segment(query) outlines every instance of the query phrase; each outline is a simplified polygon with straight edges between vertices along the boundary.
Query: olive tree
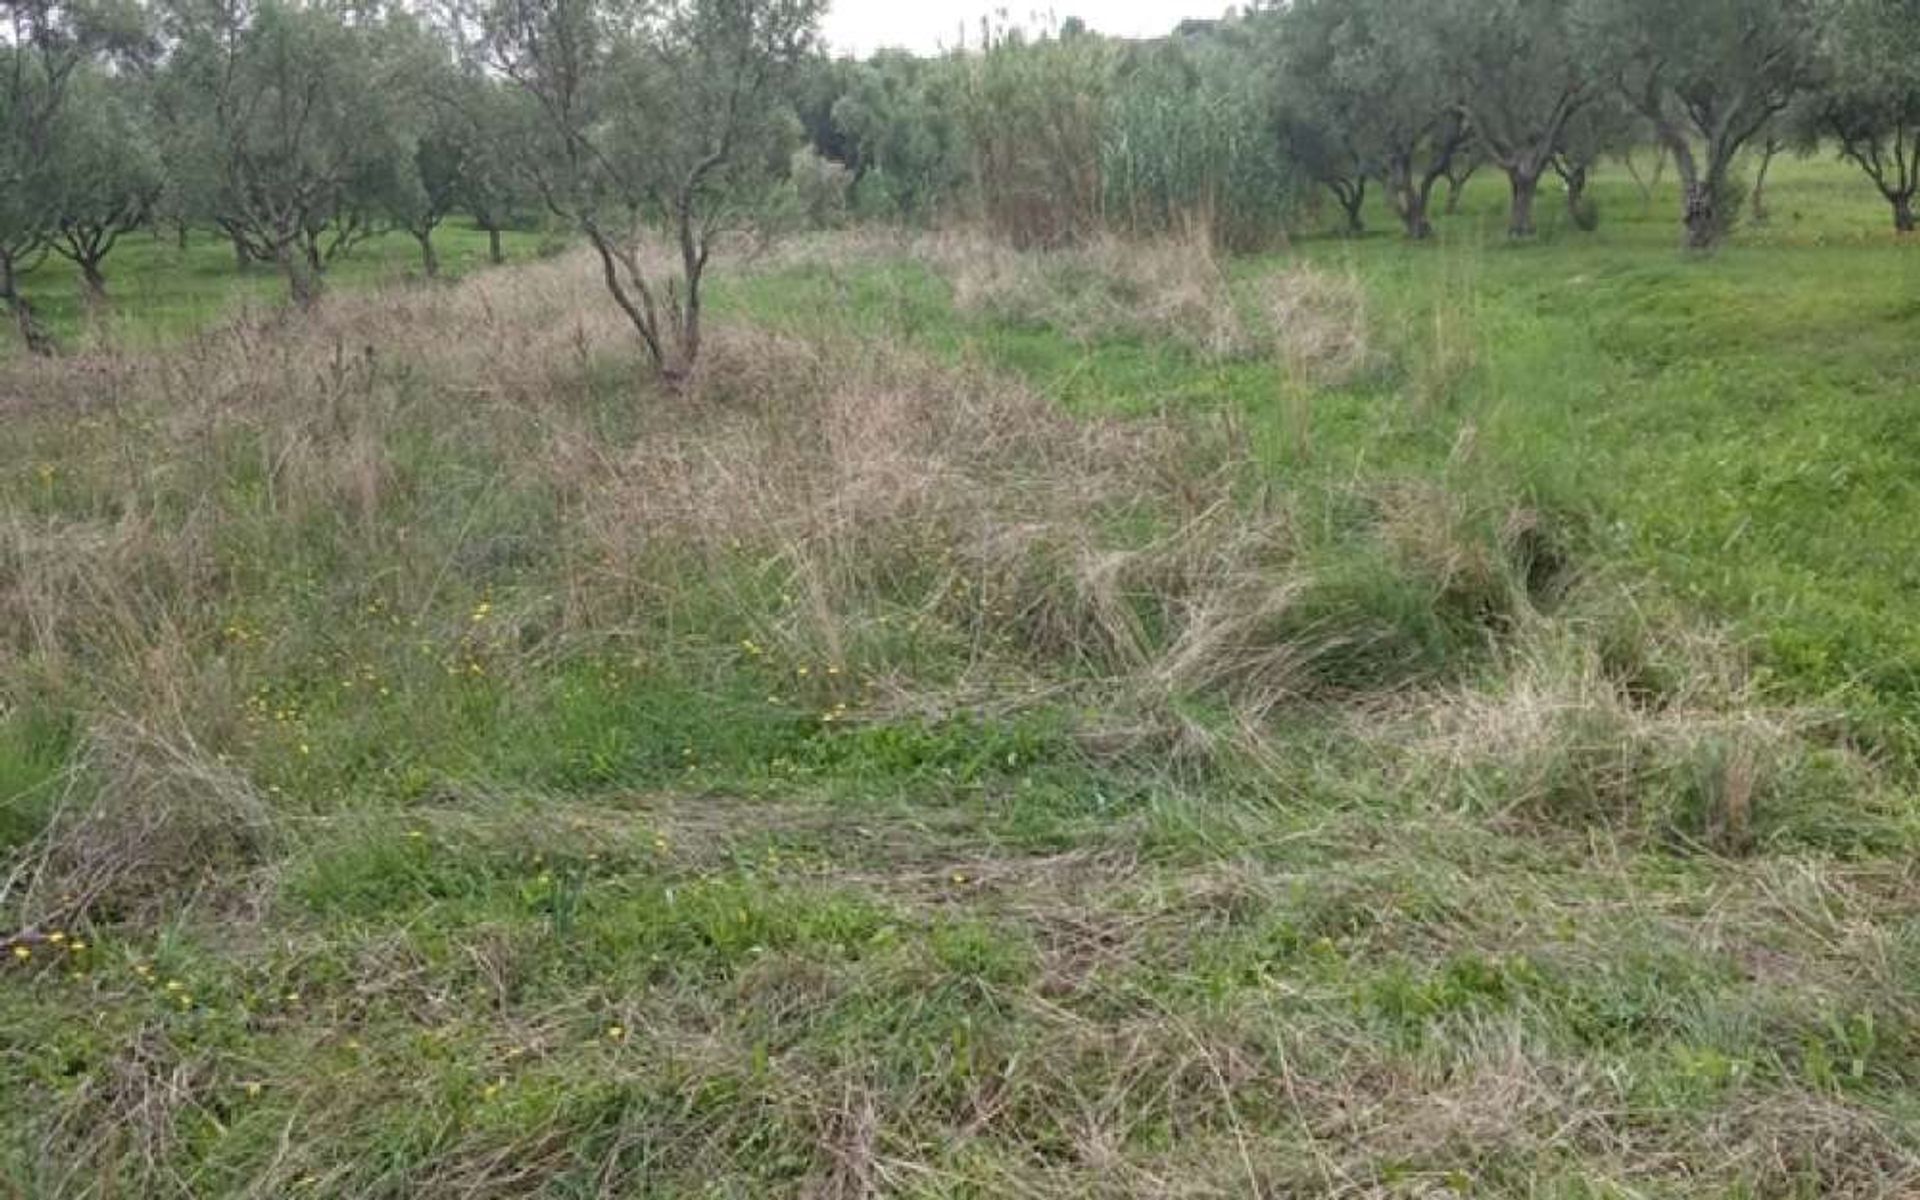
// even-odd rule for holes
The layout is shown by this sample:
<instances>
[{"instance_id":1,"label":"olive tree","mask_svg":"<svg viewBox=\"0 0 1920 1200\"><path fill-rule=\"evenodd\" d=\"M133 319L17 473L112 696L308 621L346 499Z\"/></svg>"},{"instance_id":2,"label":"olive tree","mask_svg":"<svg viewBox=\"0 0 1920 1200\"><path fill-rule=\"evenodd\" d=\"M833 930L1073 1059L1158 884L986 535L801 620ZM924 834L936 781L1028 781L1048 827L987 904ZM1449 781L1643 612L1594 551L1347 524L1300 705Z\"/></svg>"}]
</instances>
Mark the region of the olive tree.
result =
<instances>
[{"instance_id":1,"label":"olive tree","mask_svg":"<svg viewBox=\"0 0 1920 1200\"><path fill-rule=\"evenodd\" d=\"M76 265L90 301L100 301L107 295L103 264L123 235L147 224L161 195L163 176L160 156L142 111L144 95L136 79L86 68L75 77L70 102L60 115L43 184L52 221L48 236L48 248Z\"/></svg>"},{"instance_id":2,"label":"olive tree","mask_svg":"<svg viewBox=\"0 0 1920 1200\"><path fill-rule=\"evenodd\" d=\"M460 146L460 167L455 187L458 206L476 227L488 235L490 261L497 265L503 262L502 233L523 223L539 204L521 167L528 139L538 130L538 116L527 96L514 86L479 71L466 70L443 101L439 116L441 131Z\"/></svg>"},{"instance_id":3,"label":"olive tree","mask_svg":"<svg viewBox=\"0 0 1920 1200\"><path fill-rule=\"evenodd\" d=\"M57 232L63 141L77 127L67 122L76 79L101 55L138 49L145 41L142 14L136 9L98 0L0 0L0 297L30 352L50 353L54 346L21 290L21 278L46 258Z\"/></svg>"},{"instance_id":4,"label":"olive tree","mask_svg":"<svg viewBox=\"0 0 1920 1200\"><path fill-rule=\"evenodd\" d=\"M1624 0L1579 0L1578 16L1582 50L1629 105L1645 119L1673 159L1684 189L1684 241L1692 249L1708 249L1722 241L1738 214L1741 197L1732 173L1737 155L1783 111L1810 80L1816 0Z\"/></svg>"},{"instance_id":5,"label":"olive tree","mask_svg":"<svg viewBox=\"0 0 1920 1200\"><path fill-rule=\"evenodd\" d=\"M389 186L380 206L393 225L413 238L420 247L422 273L429 279L438 278L440 263L433 235L460 205L467 168L471 122L456 107L467 98L463 93L464 76L455 63L451 46L405 14L388 21L385 50L389 60L387 74L394 84L389 107L400 126L399 156L388 179Z\"/></svg>"},{"instance_id":6,"label":"olive tree","mask_svg":"<svg viewBox=\"0 0 1920 1200\"><path fill-rule=\"evenodd\" d=\"M1588 101L1590 88L1569 36L1567 0L1446 0L1434 14L1441 25L1448 69L1470 115L1476 141L1507 176L1510 188L1508 236L1525 239L1535 234L1534 204L1540 181L1553 164L1569 122Z\"/></svg>"},{"instance_id":7,"label":"olive tree","mask_svg":"<svg viewBox=\"0 0 1920 1200\"><path fill-rule=\"evenodd\" d=\"M1277 14L1276 69L1291 97L1290 109L1314 135L1294 142L1329 151L1318 164L1302 161L1302 168L1329 185L1341 177L1326 170L1329 164L1349 162L1352 170L1380 178L1408 237L1422 240L1432 233L1429 211L1433 189L1468 145L1471 133L1456 81L1448 70L1439 31L1429 13L1413 13L1395 0L1300 0ZM1357 188L1350 188L1350 217L1358 212Z\"/></svg>"},{"instance_id":8,"label":"olive tree","mask_svg":"<svg viewBox=\"0 0 1920 1200\"><path fill-rule=\"evenodd\" d=\"M1920 191L1920 0L1830 0L1824 11L1818 54L1823 84L1797 112L1795 126L1806 145L1829 142L1868 176L1891 207L1895 230L1906 235L1916 230L1915 197Z\"/></svg>"},{"instance_id":9,"label":"olive tree","mask_svg":"<svg viewBox=\"0 0 1920 1200\"><path fill-rule=\"evenodd\" d=\"M176 184L253 259L273 263L282 271L295 304L305 308L317 301L327 265L378 230L377 217L410 148L391 103L397 90L378 12L332 0L180 0L172 14L176 44L165 85L182 93L169 108L184 115L169 153L175 170L189 176Z\"/></svg>"},{"instance_id":10,"label":"olive tree","mask_svg":"<svg viewBox=\"0 0 1920 1200\"><path fill-rule=\"evenodd\" d=\"M743 219L767 182L779 175L798 136L797 122L783 102L788 77L809 51L825 0L662 0L651 4L604 0L496 0L482 13L483 51L493 67L522 88L538 108L539 130L524 163L549 209L581 231L599 258L606 287L639 336L658 375L675 385L686 377L700 356L703 279L719 238ZM661 276L644 259L640 239L648 222L667 232L678 264Z\"/></svg>"},{"instance_id":11,"label":"olive tree","mask_svg":"<svg viewBox=\"0 0 1920 1200\"><path fill-rule=\"evenodd\" d=\"M1631 160L1637 137L1641 131L1637 118L1611 94L1595 94L1565 123L1551 166L1563 182L1569 217L1576 228L1590 232L1599 226L1599 209L1586 192L1591 174L1602 159L1610 155L1621 159L1636 182L1642 178ZM1642 184L1643 191L1650 191L1650 184Z\"/></svg>"}]
</instances>

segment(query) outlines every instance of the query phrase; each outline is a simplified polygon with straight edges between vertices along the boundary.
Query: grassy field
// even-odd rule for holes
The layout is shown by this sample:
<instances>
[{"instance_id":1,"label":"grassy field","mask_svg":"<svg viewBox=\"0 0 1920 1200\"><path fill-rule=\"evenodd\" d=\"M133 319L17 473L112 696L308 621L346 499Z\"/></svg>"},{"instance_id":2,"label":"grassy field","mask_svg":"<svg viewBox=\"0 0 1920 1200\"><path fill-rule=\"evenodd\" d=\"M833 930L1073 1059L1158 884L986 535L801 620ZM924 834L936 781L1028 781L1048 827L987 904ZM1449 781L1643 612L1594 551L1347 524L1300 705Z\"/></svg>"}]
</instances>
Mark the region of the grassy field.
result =
<instances>
[{"instance_id":1,"label":"grassy field","mask_svg":"<svg viewBox=\"0 0 1920 1200\"><path fill-rule=\"evenodd\" d=\"M58 342L68 350L105 345L126 349L167 344L228 319L262 316L286 304L286 282L271 264L255 264L243 273L237 270L230 244L210 232L194 231L183 250L167 232L138 232L125 236L105 263L109 301L104 307L88 303L78 268L51 254L23 279L23 291ZM350 290L397 285L421 275L420 251L410 236L386 235L369 241L328 269L327 284ZM443 275L454 280L488 264L487 235L456 219L445 224L434 236ZM534 233L503 233L503 249L510 261L531 258L546 240ZM11 341L2 353L18 352Z\"/></svg>"},{"instance_id":2,"label":"grassy field","mask_svg":"<svg viewBox=\"0 0 1920 1200\"><path fill-rule=\"evenodd\" d=\"M642 384L635 347L577 257L480 272L456 286L340 287L311 322L185 329L227 302L214 274L153 269L172 313L142 333L129 258L121 329L65 360L0 363L0 928L15 931L0 978L0 1186L26 1196L1910 1196L1920 1189L1920 862L1911 417L1919 402L1920 246L1895 245L1865 185L1827 163L1778 167L1773 221L1707 262L1682 258L1668 209L1607 178L1601 231L1503 244L1497 180L1478 180L1436 246L1304 238L1288 254L1218 265L1194 245L1108 246L1037 260L956 236L827 235L779 245L720 280L710 361L683 396Z\"/></svg>"}]
</instances>

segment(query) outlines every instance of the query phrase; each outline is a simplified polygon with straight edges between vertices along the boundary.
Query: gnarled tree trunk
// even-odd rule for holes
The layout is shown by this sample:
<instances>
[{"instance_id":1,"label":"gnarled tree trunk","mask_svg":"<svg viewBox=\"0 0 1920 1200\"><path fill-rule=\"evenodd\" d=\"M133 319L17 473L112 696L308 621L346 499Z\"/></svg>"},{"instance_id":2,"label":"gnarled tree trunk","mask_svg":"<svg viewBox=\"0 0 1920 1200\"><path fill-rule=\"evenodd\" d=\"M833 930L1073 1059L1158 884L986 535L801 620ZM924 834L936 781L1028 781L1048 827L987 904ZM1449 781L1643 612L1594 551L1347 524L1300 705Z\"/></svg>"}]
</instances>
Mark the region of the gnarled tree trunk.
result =
<instances>
[{"instance_id":1,"label":"gnarled tree trunk","mask_svg":"<svg viewBox=\"0 0 1920 1200\"><path fill-rule=\"evenodd\" d=\"M100 259L90 258L79 258L78 263L82 274L86 298L90 306L104 303L107 299L107 281L100 267Z\"/></svg>"},{"instance_id":2,"label":"gnarled tree trunk","mask_svg":"<svg viewBox=\"0 0 1920 1200\"><path fill-rule=\"evenodd\" d=\"M1465 170L1451 170L1447 173L1448 189L1444 210L1447 215L1456 215L1466 185L1479 168L1479 161L1477 157Z\"/></svg>"},{"instance_id":3,"label":"gnarled tree trunk","mask_svg":"<svg viewBox=\"0 0 1920 1200\"><path fill-rule=\"evenodd\" d=\"M1343 211L1345 221L1344 232L1349 236L1357 236L1365 232L1363 211L1367 190L1367 179L1363 176L1350 180L1330 180L1327 185L1334 194Z\"/></svg>"},{"instance_id":4,"label":"gnarled tree trunk","mask_svg":"<svg viewBox=\"0 0 1920 1200\"><path fill-rule=\"evenodd\" d=\"M32 354L45 356L54 353L54 343L38 319L26 297L20 292L18 283L19 265L17 255L0 251L0 303L4 303L13 318L25 348Z\"/></svg>"},{"instance_id":5,"label":"gnarled tree trunk","mask_svg":"<svg viewBox=\"0 0 1920 1200\"><path fill-rule=\"evenodd\" d=\"M1903 234L1910 234L1916 232L1916 219L1912 192L1891 197L1896 232Z\"/></svg>"},{"instance_id":6,"label":"gnarled tree trunk","mask_svg":"<svg viewBox=\"0 0 1920 1200\"><path fill-rule=\"evenodd\" d=\"M307 248L283 241L276 249L278 264L287 280L291 301L301 310L311 310L318 302L321 290L321 277Z\"/></svg>"},{"instance_id":7,"label":"gnarled tree trunk","mask_svg":"<svg viewBox=\"0 0 1920 1200\"><path fill-rule=\"evenodd\" d=\"M1713 187L1706 180L1689 180L1684 186L1684 210L1683 217L1685 246L1693 250L1712 249L1720 240L1723 224Z\"/></svg>"},{"instance_id":8,"label":"gnarled tree trunk","mask_svg":"<svg viewBox=\"0 0 1920 1200\"><path fill-rule=\"evenodd\" d=\"M1406 159L1398 159L1390 165L1389 184L1396 212L1401 219L1406 236L1413 240L1426 240L1434 231L1428 214L1432 189L1441 172L1435 171L1416 177Z\"/></svg>"},{"instance_id":9,"label":"gnarled tree trunk","mask_svg":"<svg viewBox=\"0 0 1920 1200\"><path fill-rule=\"evenodd\" d=\"M1772 162L1782 147L1780 141L1770 138L1763 145L1761 162L1756 177L1751 199L1751 208L1752 218L1755 223L1765 225L1770 219L1770 211L1767 206L1765 195L1765 187Z\"/></svg>"},{"instance_id":10,"label":"gnarled tree trunk","mask_svg":"<svg viewBox=\"0 0 1920 1200\"><path fill-rule=\"evenodd\" d=\"M1538 189L1540 175L1538 171L1509 167L1507 170L1511 191L1508 237L1516 239L1532 238L1536 232L1534 205Z\"/></svg>"}]
</instances>

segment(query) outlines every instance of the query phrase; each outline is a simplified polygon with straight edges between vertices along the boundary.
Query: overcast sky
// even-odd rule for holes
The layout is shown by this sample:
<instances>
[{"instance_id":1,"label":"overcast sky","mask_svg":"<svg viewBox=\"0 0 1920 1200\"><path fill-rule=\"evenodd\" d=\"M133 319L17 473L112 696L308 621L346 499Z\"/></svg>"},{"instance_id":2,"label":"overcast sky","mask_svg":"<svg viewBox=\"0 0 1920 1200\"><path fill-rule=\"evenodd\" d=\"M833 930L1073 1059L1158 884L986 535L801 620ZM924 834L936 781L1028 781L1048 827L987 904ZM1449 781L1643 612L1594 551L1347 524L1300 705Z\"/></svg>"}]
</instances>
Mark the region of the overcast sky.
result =
<instances>
[{"instance_id":1,"label":"overcast sky","mask_svg":"<svg viewBox=\"0 0 1920 1200\"><path fill-rule=\"evenodd\" d=\"M825 38L836 51L863 55L882 47L898 46L925 52L955 44L963 23L972 43L982 14L1005 9L1018 24L1035 25L1028 15L1037 11L1043 17L1050 10L1061 18L1078 16L1099 31L1128 36L1168 33L1183 17L1218 17L1231 0L1059 0L1049 3L1026 0L833 0L824 27Z\"/></svg>"}]
</instances>

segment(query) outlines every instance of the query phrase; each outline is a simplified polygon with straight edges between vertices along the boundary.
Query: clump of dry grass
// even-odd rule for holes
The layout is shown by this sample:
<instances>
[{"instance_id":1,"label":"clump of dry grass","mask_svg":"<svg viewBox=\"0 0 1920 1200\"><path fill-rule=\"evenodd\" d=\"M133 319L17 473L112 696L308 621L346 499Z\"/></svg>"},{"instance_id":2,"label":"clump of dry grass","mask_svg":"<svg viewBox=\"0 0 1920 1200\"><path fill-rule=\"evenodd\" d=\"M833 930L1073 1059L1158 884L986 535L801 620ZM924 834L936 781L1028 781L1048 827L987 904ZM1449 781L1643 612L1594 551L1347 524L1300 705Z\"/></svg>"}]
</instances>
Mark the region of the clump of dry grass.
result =
<instances>
[{"instance_id":1,"label":"clump of dry grass","mask_svg":"<svg viewBox=\"0 0 1920 1200\"><path fill-rule=\"evenodd\" d=\"M1107 236L1083 245L1042 253L1022 252L983 238L954 233L921 239L912 245L916 255L950 282L957 308L1016 323L1046 326L1084 343L1110 338L1172 340L1211 362L1270 356L1281 365L1289 384L1310 389L1344 385L1378 368L1381 358L1372 336L1365 293L1359 279L1302 263L1262 275L1243 302L1203 231L1183 237L1136 240Z\"/></svg>"},{"instance_id":2,"label":"clump of dry grass","mask_svg":"<svg viewBox=\"0 0 1920 1200\"><path fill-rule=\"evenodd\" d=\"M1266 708L1298 682L1293 667L1312 653L1313 643L1281 634L1281 618L1306 582L1283 508L1251 520L1232 498L1237 468L1225 443L1201 447L1165 423L1072 420L1026 387L987 371L936 367L909 352L736 334L720 339L687 407L659 414L618 458L591 453L579 431L554 442L551 472L582 499L573 514L582 571L651 584L659 554L683 563L677 587L731 599L764 640L797 661L859 662L867 671L902 675L929 643L957 652L965 674L998 678L1011 668L1031 681L1092 680L1135 693L1227 692ZM748 556L761 591L742 590L739 555ZM1195 456L1213 459L1209 473L1195 474Z\"/></svg>"},{"instance_id":3,"label":"clump of dry grass","mask_svg":"<svg viewBox=\"0 0 1920 1200\"><path fill-rule=\"evenodd\" d=\"M1365 289L1353 274L1339 274L1302 264L1263 275L1254 287L1262 317L1272 334L1278 358L1292 383L1318 387L1342 386L1378 368L1381 354L1373 344Z\"/></svg>"},{"instance_id":4,"label":"clump of dry grass","mask_svg":"<svg viewBox=\"0 0 1920 1200\"><path fill-rule=\"evenodd\" d=\"M1234 359L1260 352L1260 339L1248 326L1210 243L1204 236L1132 242L1108 235L1076 247L1040 253L1023 252L982 238L950 235L922 242L919 255L952 282L956 304L962 311L986 313L1006 321L1047 326L1081 342L1110 338L1172 339L1211 361Z\"/></svg>"},{"instance_id":5,"label":"clump of dry grass","mask_svg":"<svg viewBox=\"0 0 1920 1200\"><path fill-rule=\"evenodd\" d=\"M1550 600L1573 583L1566 554L1549 519L1535 508L1502 501L1492 503L1463 489L1432 481L1397 480L1369 489L1380 538L1398 562L1432 589L1435 603L1488 626L1511 622L1519 612Z\"/></svg>"},{"instance_id":6,"label":"clump of dry grass","mask_svg":"<svg viewBox=\"0 0 1920 1200\"><path fill-rule=\"evenodd\" d=\"M1605 652L1610 636L1597 627L1613 617L1577 613L1558 618L1527 617L1497 655L1497 666L1484 682L1422 698L1399 718L1386 720L1372 734L1395 746L1410 783L1460 797L1496 821L1557 830L1603 827L1627 839L1731 855L1750 853L1767 837L1817 837L1822 793L1842 799L1863 827L1875 810L1893 811L1871 766L1841 745L1826 746L1827 715L1768 703L1751 684L1738 646L1693 632L1647 652L1664 657L1672 689L1655 695L1637 689ZM1659 631L1641 629L1640 639L1660 638Z\"/></svg>"},{"instance_id":7,"label":"clump of dry grass","mask_svg":"<svg viewBox=\"0 0 1920 1200\"><path fill-rule=\"evenodd\" d=\"M68 773L43 833L10 863L10 872L0 883L0 911L27 933L70 925L78 918L140 926L189 908L197 895L209 892L224 905L244 892L249 871L272 858L279 845L279 819L272 804L240 768L203 749L186 730L167 737L133 718L92 721L87 751Z\"/></svg>"}]
</instances>

